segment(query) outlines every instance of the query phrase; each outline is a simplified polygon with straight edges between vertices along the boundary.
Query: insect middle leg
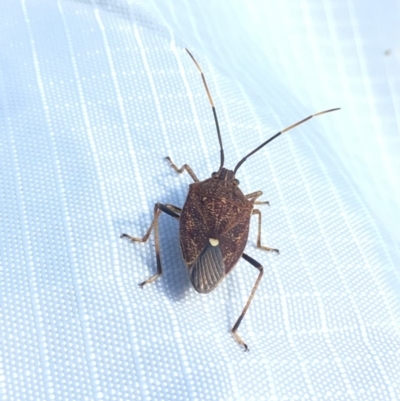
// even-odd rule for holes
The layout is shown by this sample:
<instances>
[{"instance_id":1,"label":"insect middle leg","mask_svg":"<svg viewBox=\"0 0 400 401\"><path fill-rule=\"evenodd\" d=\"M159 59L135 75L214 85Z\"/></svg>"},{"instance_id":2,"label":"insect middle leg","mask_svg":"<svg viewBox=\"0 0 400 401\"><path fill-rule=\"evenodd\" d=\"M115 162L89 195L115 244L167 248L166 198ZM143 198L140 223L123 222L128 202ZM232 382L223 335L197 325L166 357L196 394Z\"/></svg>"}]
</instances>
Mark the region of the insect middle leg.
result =
<instances>
[{"instance_id":1,"label":"insect middle leg","mask_svg":"<svg viewBox=\"0 0 400 401\"><path fill-rule=\"evenodd\" d=\"M258 215L258 228L257 243L257 247L264 250L271 252L274 252L279 254L279 250L274 248L272 248L265 246L261 245L261 219L262 221L261 211L257 209L255 209L252 211L252 215Z\"/></svg>"},{"instance_id":2,"label":"insect middle leg","mask_svg":"<svg viewBox=\"0 0 400 401\"><path fill-rule=\"evenodd\" d=\"M257 201L255 200L261 196L262 196L263 192L261 190L254 192L244 196L249 200L254 200L254 204L259 205L263 204L267 204L269 207L269 202L267 201Z\"/></svg>"},{"instance_id":3,"label":"insect middle leg","mask_svg":"<svg viewBox=\"0 0 400 401\"><path fill-rule=\"evenodd\" d=\"M235 339L239 344L243 346L245 351L250 351L247 345L237 333L238 328L246 313L251 303L263 275L263 266L258 262L243 252L242 256L246 261L255 267L259 270L259 274L246 304L241 314L232 328L231 332Z\"/></svg>"},{"instance_id":4,"label":"insect middle leg","mask_svg":"<svg viewBox=\"0 0 400 401\"><path fill-rule=\"evenodd\" d=\"M179 220L181 209L175 206L169 204L163 205L165 204L156 203L154 207L154 217L152 222L145 235L141 238L133 237L127 234L122 234L120 238L126 238L133 242L147 242L152 230L154 229L155 247L156 258L157 266L157 270L156 274L139 284L142 288L147 284L151 283L157 279L162 273L162 268L160 254L159 234L158 225L158 219L162 211L163 212Z\"/></svg>"},{"instance_id":5,"label":"insect middle leg","mask_svg":"<svg viewBox=\"0 0 400 401\"><path fill-rule=\"evenodd\" d=\"M179 169L172 161L169 156L168 158L168 155L165 159L169 162L171 166L176 172L180 174L181 174L185 169L194 181L195 182L199 182L199 180L189 165L185 164Z\"/></svg>"}]
</instances>

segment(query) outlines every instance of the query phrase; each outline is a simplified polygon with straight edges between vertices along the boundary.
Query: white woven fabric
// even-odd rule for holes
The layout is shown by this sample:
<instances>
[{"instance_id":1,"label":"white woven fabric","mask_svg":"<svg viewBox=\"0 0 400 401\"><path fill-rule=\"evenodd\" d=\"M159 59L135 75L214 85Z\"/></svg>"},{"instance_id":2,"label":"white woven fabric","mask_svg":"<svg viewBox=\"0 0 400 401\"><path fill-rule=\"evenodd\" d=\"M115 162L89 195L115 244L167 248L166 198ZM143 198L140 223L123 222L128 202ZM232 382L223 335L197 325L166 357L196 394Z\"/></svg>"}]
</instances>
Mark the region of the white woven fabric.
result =
<instances>
[{"instance_id":1,"label":"white woven fabric","mask_svg":"<svg viewBox=\"0 0 400 401\"><path fill-rule=\"evenodd\" d=\"M240 3L178 2L23 0L4 4L0 16L0 161L1 165L0 340L0 400L400 400L399 327L399 199L399 43L388 33L396 33L396 8L390 0L374 15L371 6L343 0L294 2ZM200 295L192 288L179 250L178 223L164 214L160 219L161 254L164 276L141 291L137 284L155 272L154 242L131 244L118 238L122 232L142 236L150 225L155 202L183 205L191 177L176 174L163 159L167 154L180 166L187 162L202 180L219 167L219 148L211 111L197 69L182 48L190 48L202 66L217 106L228 168L278 130L316 111L341 106L344 110L317 118L277 139L245 163L237 173L244 193L262 190L272 206L263 208L263 243L280 249L281 255L270 255L256 248L256 221L254 217L246 252L264 265L264 277L239 332L252 351L245 354L228 333L247 300L258 271L243 260L217 289L208 295Z\"/></svg>"}]
</instances>

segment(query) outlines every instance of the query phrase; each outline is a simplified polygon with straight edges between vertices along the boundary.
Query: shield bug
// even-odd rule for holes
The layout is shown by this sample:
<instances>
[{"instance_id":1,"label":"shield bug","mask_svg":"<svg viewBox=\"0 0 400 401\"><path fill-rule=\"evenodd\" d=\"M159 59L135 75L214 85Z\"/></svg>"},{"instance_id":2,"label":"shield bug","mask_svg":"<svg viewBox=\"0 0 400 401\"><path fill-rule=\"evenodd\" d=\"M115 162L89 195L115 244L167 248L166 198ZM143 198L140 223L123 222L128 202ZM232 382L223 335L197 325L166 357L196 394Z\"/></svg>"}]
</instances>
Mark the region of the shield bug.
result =
<instances>
[{"instance_id":1,"label":"shield bug","mask_svg":"<svg viewBox=\"0 0 400 401\"><path fill-rule=\"evenodd\" d=\"M224 153L218 120L214 104L202 70L192 54L186 49L200 73L213 112L220 148L220 166L217 172L213 172L210 178L200 181L189 165L185 164L179 169L167 156L168 162L177 173L187 172L195 182L189 185L189 192L183 208L167 204L156 203L154 207L154 215L153 220L145 235L140 239L122 233L121 238L126 238L134 242L146 242L154 229L157 273L140 284L141 288L154 281L162 274L159 239L158 222L161 211L179 220L180 243L183 259L188 269L191 282L196 291L200 293L208 293L215 289L238 262L242 258L260 271L242 312L231 330L235 339L247 351L248 347L238 334L237 331L252 301L263 274L263 266L257 261L244 252L248 238L251 215L258 215L258 224L257 247L267 251L279 253L277 249L271 248L261 244L261 211L253 206L269 203L256 200L264 193L260 190L246 195L239 189L239 182L236 178L237 171L247 159L277 137L316 116L337 110L338 108L323 111L312 115L282 130L264 142L238 162L234 170L224 169Z\"/></svg>"}]
</instances>

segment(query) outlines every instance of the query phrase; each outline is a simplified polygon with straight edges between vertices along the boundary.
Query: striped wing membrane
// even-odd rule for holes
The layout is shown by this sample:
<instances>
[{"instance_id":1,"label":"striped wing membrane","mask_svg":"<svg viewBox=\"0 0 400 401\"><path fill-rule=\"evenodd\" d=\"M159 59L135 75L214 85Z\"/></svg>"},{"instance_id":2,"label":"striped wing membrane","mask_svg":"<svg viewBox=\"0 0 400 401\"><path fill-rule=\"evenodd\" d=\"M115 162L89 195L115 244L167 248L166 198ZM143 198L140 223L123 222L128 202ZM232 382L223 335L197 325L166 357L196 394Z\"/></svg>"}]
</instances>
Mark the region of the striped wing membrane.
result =
<instances>
[{"instance_id":1,"label":"striped wing membrane","mask_svg":"<svg viewBox=\"0 0 400 401\"><path fill-rule=\"evenodd\" d=\"M213 247L209 242L190 268L190 279L195 289L200 293L207 293L213 290L222 280L225 274L225 270L223 258L219 245Z\"/></svg>"}]
</instances>

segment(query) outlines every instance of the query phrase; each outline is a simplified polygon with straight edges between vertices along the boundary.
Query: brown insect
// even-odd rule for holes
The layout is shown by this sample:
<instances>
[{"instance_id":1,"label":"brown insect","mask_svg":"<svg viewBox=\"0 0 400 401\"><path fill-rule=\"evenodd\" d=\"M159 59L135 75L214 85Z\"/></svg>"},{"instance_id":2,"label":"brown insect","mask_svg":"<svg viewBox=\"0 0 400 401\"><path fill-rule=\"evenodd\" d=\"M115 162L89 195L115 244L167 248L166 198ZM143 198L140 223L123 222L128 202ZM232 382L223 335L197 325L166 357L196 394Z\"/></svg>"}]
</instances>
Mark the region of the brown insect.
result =
<instances>
[{"instance_id":1,"label":"brown insect","mask_svg":"<svg viewBox=\"0 0 400 401\"><path fill-rule=\"evenodd\" d=\"M215 289L238 262L241 257L258 269L259 274L245 307L231 330L236 341L248 351L248 347L237 333L238 328L248 309L263 275L263 266L244 252L248 239L250 219L252 215L258 215L258 226L257 247L267 251L279 253L277 249L261 245L261 210L254 209L254 205L267 204L269 203L256 200L264 193L257 191L246 195L239 189L239 182L235 177L238 169L248 158L280 135L316 116L333 111L338 110L338 108L316 113L288 127L274 135L251 152L238 163L233 171L224 168L224 153L216 111L203 73L199 65L191 53L186 49L199 71L213 112L220 146L220 166L218 172L213 172L210 178L200 182L190 166L186 164L179 168L167 157L170 164L177 173L182 173L185 169L194 181L189 187L189 193L182 209L173 205L156 203L154 209L154 218L149 228L143 238L135 238L123 233L120 238L124 237L134 242L146 242L154 228L156 261L157 265L157 273L140 284L141 287L154 281L162 274L158 225L159 217L162 211L180 221L180 243L183 259L189 270L190 279L196 291L200 293L207 293Z\"/></svg>"}]
</instances>

